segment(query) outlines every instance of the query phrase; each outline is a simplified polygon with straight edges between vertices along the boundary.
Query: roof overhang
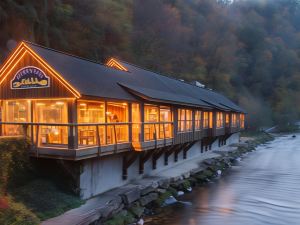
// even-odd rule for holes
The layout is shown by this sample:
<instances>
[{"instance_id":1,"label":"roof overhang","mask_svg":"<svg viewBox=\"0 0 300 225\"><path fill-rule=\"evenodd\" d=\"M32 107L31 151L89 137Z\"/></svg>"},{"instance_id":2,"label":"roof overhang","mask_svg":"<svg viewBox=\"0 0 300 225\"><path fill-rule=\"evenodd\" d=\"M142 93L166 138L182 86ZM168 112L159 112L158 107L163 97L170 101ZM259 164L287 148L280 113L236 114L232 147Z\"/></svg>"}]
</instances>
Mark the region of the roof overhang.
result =
<instances>
[{"instance_id":1,"label":"roof overhang","mask_svg":"<svg viewBox=\"0 0 300 225\"><path fill-rule=\"evenodd\" d=\"M133 86L126 85L124 84L118 83L121 87L125 88L127 91L136 96L148 101L154 102L167 103L172 104L185 106L192 107L197 107L205 109L211 109L214 107L211 107L207 104L202 104L204 105L198 104L194 104L186 102L179 101L173 100L164 99L151 96L143 91L135 89ZM183 96L187 98L189 97ZM168 94L170 93L165 93Z\"/></svg>"}]
</instances>

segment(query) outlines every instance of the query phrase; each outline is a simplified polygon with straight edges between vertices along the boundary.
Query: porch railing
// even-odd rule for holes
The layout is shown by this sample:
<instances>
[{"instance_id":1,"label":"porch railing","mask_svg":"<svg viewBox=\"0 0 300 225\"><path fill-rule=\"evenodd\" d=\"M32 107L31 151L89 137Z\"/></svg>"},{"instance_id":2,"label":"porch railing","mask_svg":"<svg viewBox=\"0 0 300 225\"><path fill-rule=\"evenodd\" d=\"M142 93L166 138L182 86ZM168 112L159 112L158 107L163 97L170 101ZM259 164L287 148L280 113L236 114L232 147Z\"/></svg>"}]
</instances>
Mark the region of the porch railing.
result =
<instances>
[{"instance_id":1,"label":"porch railing","mask_svg":"<svg viewBox=\"0 0 300 225\"><path fill-rule=\"evenodd\" d=\"M114 145L116 151L119 144L135 142L155 141L156 144L158 140L165 140L174 136L173 122L154 122L134 123L128 122L106 123L50 123L28 122L0 122L0 136L18 136L22 135L30 139L33 147L44 147L55 146L55 148L79 149L88 147L97 146L100 152L102 147L112 145Z\"/></svg>"}]
</instances>

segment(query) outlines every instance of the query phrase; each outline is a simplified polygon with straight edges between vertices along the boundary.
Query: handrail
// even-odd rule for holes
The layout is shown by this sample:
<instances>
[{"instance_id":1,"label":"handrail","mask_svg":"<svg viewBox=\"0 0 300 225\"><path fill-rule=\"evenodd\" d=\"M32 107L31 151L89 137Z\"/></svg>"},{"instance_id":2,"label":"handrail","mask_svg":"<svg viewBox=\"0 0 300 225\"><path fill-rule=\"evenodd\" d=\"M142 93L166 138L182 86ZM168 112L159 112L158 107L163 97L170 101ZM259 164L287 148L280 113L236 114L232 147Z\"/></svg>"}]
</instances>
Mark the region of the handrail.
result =
<instances>
[{"instance_id":1,"label":"handrail","mask_svg":"<svg viewBox=\"0 0 300 225\"><path fill-rule=\"evenodd\" d=\"M7 122L1 121L0 126L3 125L3 126L7 125L16 126L23 126L23 135L27 136L27 130L31 129L32 132L35 128L35 135L31 137L32 146L35 148L37 158L39 154L38 149L40 145L40 136L42 127L67 127L72 128L72 127L76 128L83 127L93 127L95 133L94 134L95 141L93 145L97 146L98 148L97 154L98 156L102 155L102 146L114 145L114 152L117 153L118 151L118 144L128 142L132 142L132 140L127 138L121 141L119 139L119 131L117 130L118 126L126 126L126 129L130 129L132 124L139 125L143 124L155 127L154 128L153 133L153 137L155 144L156 149L157 147L159 139L166 139L166 125L172 125L175 123L170 121L160 122L125 122L103 123L56 123L34 122ZM105 128L111 127L112 131L111 136L114 140L108 143L106 138L108 136L106 128L104 133L100 131L100 127L107 127ZM69 149L73 142L68 139L67 145ZM161 128L163 133L163 138L160 137ZM78 141L76 137L75 143L79 144L79 139ZM83 145L90 145L87 138L87 144ZM164 146L166 146L166 140L164 140ZM80 139L80 135L76 136ZM102 135L104 135L104 139L103 139ZM75 137L75 131L74 136ZM104 140L106 141L102 142Z\"/></svg>"},{"instance_id":2,"label":"handrail","mask_svg":"<svg viewBox=\"0 0 300 225\"><path fill-rule=\"evenodd\" d=\"M0 125L29 125L52 126L98 126L115 125L120 125L139 124L150 124L148 125L155 124L172 124L175 122L124 122L106 123L49 123L31 122L0 122Z\"/></svg>"}]
</instances>

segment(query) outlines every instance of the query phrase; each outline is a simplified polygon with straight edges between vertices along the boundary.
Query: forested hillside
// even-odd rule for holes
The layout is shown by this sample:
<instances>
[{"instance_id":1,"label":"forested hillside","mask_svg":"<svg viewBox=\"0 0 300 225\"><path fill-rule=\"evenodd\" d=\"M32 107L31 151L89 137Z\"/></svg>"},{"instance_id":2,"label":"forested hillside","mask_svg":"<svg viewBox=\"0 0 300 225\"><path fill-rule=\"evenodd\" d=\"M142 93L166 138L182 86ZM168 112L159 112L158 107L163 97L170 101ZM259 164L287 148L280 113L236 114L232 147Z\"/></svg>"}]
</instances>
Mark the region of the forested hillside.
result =
<instances>
[{"instance_id":1,"label":"forested hillside","mask_svg":"<svg viewBox=\"0 0 300 225\"><path fill-rule=\"evenodd\" d=\"M117 57L153 70L189 81L198 80L215 90L225 93L242 106L249 111L251 127L270 125L275 123L285 125L298 119L300 113L300 7L297 0L243 0L237 1L195 0L39 0L0 0L0 61L4 60L15 41L25 39L47 46L102 62L111 56Z\"/></svg>"}]
</instances>

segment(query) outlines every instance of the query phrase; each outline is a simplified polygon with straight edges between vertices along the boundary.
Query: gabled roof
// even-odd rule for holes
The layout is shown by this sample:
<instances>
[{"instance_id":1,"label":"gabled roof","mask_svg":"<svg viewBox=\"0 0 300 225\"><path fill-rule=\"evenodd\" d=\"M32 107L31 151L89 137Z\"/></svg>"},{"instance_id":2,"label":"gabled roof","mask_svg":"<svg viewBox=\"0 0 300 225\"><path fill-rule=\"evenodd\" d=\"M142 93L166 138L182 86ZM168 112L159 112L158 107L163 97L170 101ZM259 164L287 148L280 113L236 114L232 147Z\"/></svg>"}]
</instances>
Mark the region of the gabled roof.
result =
<instances>
[{"instance_id":1,"label":"gabled roof","mask_svg":"<svg viewBox=\"0 0 300 225\"><path fill-rule=\"evenodd\" d=\"M208 108L217 108L226 111L230 110L243 112L243 110L224 96L218 93L166 76L161 75L117 59L113 59L109 60L110 66L105 65L51 49L40 46L29 42L24 43L56 71L63 76L63 78L83 96L91 96L107 98L134 101L139 97L152 101L165 102L175 104Z\"/></svg>"}]
</instances>

